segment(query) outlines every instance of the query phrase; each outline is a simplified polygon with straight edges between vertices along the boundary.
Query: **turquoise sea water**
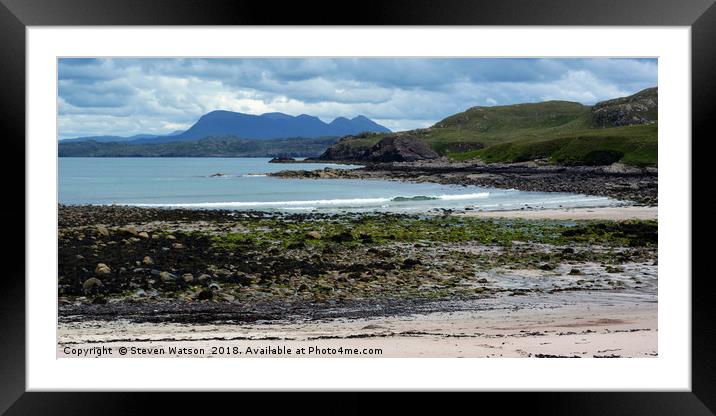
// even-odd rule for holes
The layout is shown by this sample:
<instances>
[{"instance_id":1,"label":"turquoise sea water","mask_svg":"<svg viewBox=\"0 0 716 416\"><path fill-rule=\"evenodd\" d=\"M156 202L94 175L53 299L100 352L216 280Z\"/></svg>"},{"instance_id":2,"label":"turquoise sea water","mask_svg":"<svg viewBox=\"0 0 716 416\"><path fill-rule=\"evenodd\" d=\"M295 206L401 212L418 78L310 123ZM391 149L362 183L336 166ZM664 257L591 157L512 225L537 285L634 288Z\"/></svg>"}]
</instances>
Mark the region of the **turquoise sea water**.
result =
<instances>
[{"instance_id":1,"label":"turquoise sea water","mask_svg":"<svg viewBox=\"0 0 716 416\"><path fill-rule=\"evenodd\" d=\"M375 180L333 180L282 179L263 176L267 172L302 169L311 170L327 167L354 168L358 166L323 164L270 164L267 158L59 158L59 202L65 204L115 204L160 207L179 207L205 209L222 209L312 211L426 211L436 208L462 209L466 207L487 210L521 209L525 207L542 208L616 205L619 201L603 197L558 193L527 192L490 188ZM227 176L210 177L216 173L222 173Z\"/></svg>"}]
</instances>

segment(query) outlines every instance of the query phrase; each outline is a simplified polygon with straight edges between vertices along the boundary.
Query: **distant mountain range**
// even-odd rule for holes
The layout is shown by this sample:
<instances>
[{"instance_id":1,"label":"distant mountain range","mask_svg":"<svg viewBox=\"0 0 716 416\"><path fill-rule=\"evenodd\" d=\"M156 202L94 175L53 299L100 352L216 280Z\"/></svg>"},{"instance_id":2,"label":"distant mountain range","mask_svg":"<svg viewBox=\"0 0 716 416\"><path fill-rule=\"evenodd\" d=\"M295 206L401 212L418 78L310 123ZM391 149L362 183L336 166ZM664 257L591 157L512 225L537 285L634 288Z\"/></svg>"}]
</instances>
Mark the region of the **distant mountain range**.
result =
<instances>
[{"instance_id":1,"label":"distant mountain range","mask_svg":"<svg viewBox=\"0 0 716 416\"><path fill-rule=\"evenodd\" d=\"M233 137L241 139L260 140L295 138L310 138L339 137L367 132L389 133L389 129L361 115L350 119L340 116L328 124L316 117L304 114L297 116L293 116L276 112L259 115L254 115L221 110L216 110L201 116L197 122L185 131L180 131L165 135L157 135L141 134L128 137L114 136L103 136L83 137L63 140L60 142L67 142L92 141L100 143L115 142L130 142L134 144L155 144L198 140L209 137Z\"/></svg>"},{"instance_id":2,"label":"distant mountain range","mask_svg":"<svg viewBox=\"0 0 716 416\"><path fill-rule=\"evenodd\" d=\"M164 135L140 134L135 135L131 136L114 136L110 135L98 136L90 136L74 138L65 139L60 141L65 143L69 142L92 141L100 143L115 142L135 142L133 141L152 139L162 137L168 137L175 136L184 132L180 130Z\"/></svg>"},{"instance_id":3,"label":"distant mountain range","mask_svg":"<svg viewBox=\"0 0 716 416\"><path fill-rule=\"evenodd\" d=\"M294 156L318 157L318 160L376 162L428 159L443 156L456 160L478 159L485 162L521 162L535 160L564 165L608 165L616 162L639 166L656 166L658 162L658 90L655 86L629 96L599 102L592 106L566 101L551 101L498 106L478 106L448 117L427 128L417 129L396 134L362 116L351 119L339 118L330 123L305 115L294 117L279 113L270 113L258 116L222 111L211 112L203 116L190 129L170 136L134 137L119 141L101 137L97 140L62 140L59 145L59 156L88 157L197 157Z\"/></svg>"},{"instance_id":4,"label":"distant mountain range","mask_svg":"<svg viewBox=\"0 0 716 416\"><path fill-rule=\"evenodd\" d=\"M208 137L197 140L189 140L164 143L108 142L64 140L60 142L58 156L63 157L274 157L278 156L291 157L300 157L317 156L327 148L337 142L338 137L318 138L296 138L259 140L243 139L232 137Z\"/></svg>"}]
</instances>

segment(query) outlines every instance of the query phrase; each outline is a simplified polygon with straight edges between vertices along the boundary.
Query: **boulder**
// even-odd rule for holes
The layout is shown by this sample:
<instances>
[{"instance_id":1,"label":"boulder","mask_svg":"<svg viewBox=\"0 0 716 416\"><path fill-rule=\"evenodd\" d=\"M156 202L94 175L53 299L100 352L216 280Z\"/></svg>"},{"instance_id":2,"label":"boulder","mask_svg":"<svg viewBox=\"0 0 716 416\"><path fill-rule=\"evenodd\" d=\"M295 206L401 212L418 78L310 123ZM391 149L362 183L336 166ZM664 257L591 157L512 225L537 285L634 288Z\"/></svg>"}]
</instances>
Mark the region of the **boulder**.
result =
<instances>
[{"instance_id":1,"label":"boulder","mask_svg":"<svg viewBox=\"0 0 716 416\"><path fill-rule=\"evenodd\" d=\"M135 226L126 226L121 228L120 227L119 231L130 234L134 236L135 236L139 233L138 232Z\"/></svg>"},{"instance_id":2,"label":"boulder","mask_svg":"<svg viewBox=\"0 0 716 416\"><path fill-rule=\"evenodd\" d=\"M100 279L93 277L92 277L88 279L83 283L83 289L85 293L97 293L99 290L103 285Z\"/></svg>"},{"instance_id":3,"label":"boulder","mask_svg":"<svg viewBox=\"0 0 716 416\"><path fill-rule=\"evenodd\" d=\"M197 299L202 300L209 300L213 298L214 296L213 292L211 290L205 289L198 293L197 298Z\"/></svg>"},{"instance_id":4,"label":"boulder","mask_svg":"<svg viewBox=\"0 0 716 416\"><path fill-rule=\"evenodd\" d=\"M331 237L331 241L338 242L338 243L351 241L354 239L352 234L349 230L345 230L341 232L332 236Z\"/></svg>"},{"instance_id":5,"label":"boulder","mask_svg":"<svg viewBox=\"0 0 716 416\"><path fill-rule=\"evenodd\" d=\"M322 235L317 231L310 231L306 233L306 238L308 239L312 239L316 240L321 239Z\"/></svg>"},{"instance_id":6,"label":"boulder","mask_svg":"<svg viewBox=\"0 0 716 416\"><path fill-rule=\"evenodd\" d=\"M111 271L110 267L103 263L98 263L95 269L95 273L99 275L107 275L111 273Z\"/></svg>"},{"instance_id":7,"label":"boulder","mask_svg":"<svg viewBox=\"0 0 716 416\"><path fill-rule=\"evenodd\" d=\"M233 273L229 270L225 269L221 268L223 269L217 269L215 272L216 275L221 278L227 278L233 275Z\"/></svg>"},{"instance_id":8,"label":"boulder","mask_svg":"<svg viewBox=\"0 0 716 416\"><path fill-rule=\"evenodd\" d=\"M165 271L163 271L159 273L159 278L164 282L172 282L176 280L177 278L177 276Z\"/></svg>"}]
</instances>

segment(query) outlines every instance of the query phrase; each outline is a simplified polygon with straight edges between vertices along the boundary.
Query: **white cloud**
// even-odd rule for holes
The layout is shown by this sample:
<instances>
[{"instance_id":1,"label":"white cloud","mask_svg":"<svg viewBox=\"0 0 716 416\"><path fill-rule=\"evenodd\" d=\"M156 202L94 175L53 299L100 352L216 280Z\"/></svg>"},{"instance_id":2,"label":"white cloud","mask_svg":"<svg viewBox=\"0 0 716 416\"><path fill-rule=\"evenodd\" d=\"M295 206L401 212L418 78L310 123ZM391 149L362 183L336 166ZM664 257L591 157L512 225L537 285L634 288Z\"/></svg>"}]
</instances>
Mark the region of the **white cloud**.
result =
<instances>
[{"instance_id":1,"label":"white cloud","mask_svg":"<svg viewBox=\"0 0 716 416\"><path fill-rule=\"evenodd\" d=\"M255 114L278 111L294 115L311 114L328 122L339 116L352 117L362 114L396 131L429 126L443 118L476 105L500 105L558 99L590 104L600 100L626 95L657 84L657 60L631 59L319 59L61 59L59 73L58 114L61 138L96 135L130 135L142 133L161 134L188 127L202 115L212 110L223 109Z\"/></svg>"}]
</instances>

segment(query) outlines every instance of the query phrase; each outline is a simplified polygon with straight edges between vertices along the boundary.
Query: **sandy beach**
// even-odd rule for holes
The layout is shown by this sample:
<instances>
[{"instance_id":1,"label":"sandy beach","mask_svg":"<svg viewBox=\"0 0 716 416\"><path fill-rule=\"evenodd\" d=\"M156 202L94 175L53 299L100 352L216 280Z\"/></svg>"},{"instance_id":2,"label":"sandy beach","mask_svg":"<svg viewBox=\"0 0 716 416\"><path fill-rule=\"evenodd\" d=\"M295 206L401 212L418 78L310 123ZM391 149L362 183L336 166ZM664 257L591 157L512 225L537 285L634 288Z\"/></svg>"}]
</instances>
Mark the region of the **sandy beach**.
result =
<instances>
[{"instance_id":1,"label":"sandy beach","mask_svg":"<svg viewBox=\"0 0 716 416\"><path fill-rule=\"evenodd\" d=\"M314 322L286 322L243 324L211 324L199 325L88 321L80 324L59 324L58 358L88 353L90 357L97 356L93 349L106 347L103 356L120 357L119 347L129 347L126 357L179 357L184 356L249 358L254 357L529 357L537 358L574 357L586 358L657 357L657 309L656 296L635 296L606 293L596 294L580 293L557 296L484 300L479 307L488 309L360 319L337 319ZM307 354L296 354L303 347Z\"/></svg>"},{"instance_id":2,"label":"sandy beach","mask_svg":"<svg viewBox=\"0 0 716 416\"><path fill-rule=\"evenodd\" d=\"M546 219L559 220L606 220L610 221L637 220L656 220L658 217L658 207L654 206L622 206L620 207L569 208L551 209L517 210L501 211L467 211L453 214L459 216L494 218Z\"/></svg>"}]
</instances>

